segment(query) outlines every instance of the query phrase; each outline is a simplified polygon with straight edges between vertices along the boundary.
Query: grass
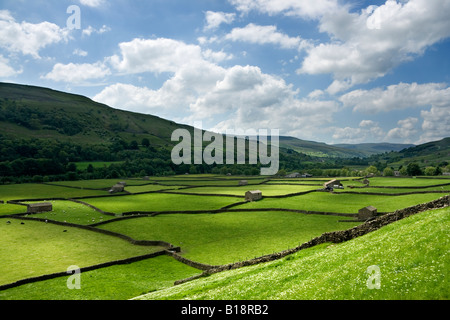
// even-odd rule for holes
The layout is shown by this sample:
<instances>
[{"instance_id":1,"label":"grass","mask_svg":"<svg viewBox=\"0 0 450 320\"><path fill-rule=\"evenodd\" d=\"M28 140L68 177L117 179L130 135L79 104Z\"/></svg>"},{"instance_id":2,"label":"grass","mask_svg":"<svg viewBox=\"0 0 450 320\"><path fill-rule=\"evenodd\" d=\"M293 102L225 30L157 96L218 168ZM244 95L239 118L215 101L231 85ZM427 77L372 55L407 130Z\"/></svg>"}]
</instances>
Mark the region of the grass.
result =
<instances>
[{"instance_id":1,"label":"grass","mask_svg":"<svg viewBox=\"0 0 450 320\"><path fill-rule=\"evenodd\" d=\"M144 260L124 265L118 265L80 273L80 290L69 290L66 285L69 275L49 280L24 285L4 291L0 291L0 300L126 300L142 294L172 286L174 281L192 276L201 272L200 271L179 262L168 256L160 256L153 258Z\"/></svg>"},{"instance_id":2,"label":"grass","mask_svg":"<svg viewBox=\"0 0 450 320\"><path fill-rule=\"evenodd\" d=\"M8 200L29 199L54 198L67 198L83 196L108 195L108 191L98 190L82 190L71 188L67 188L55 185L37 184L30 183L28 184L0 185L0 200L4 200L5 202Z\"/></svg>"},{"instance_id":3,"label":"grass","mask_svg":"<svg viewBox=\"0 0 450 320\"><path fill-rule=\"evenodd\" d=\"M377 208L379 212L388 212L437 199L443 195L442 193L418 194L394 196L355 194L344 193L334 194L326 192L316 192L308 194L279 199L277 198L266 198L259 201L246 203L235 207L237 209L243 208L247 209L262 208L285 208L303 210L331 212L344 213L357 213L359 209L371 205Z\"/></svg>"},{"instance_id":4,"label":"grass","mask_svg":"<svg viewBox=\"0 0 450 320\"><path fill-rule=\"evenodd\" d=\"M177 192L199 193L212 194L221 194L238 195L244 197L246 191L253 190L258 190L262 191L263 195L269 196L284 195L286 194L302 192L319 189L321 187L313 186L291 185L277 185L277 186L266 184L258 185L255 186L251 185L231 187L202 187L190 188L183 190L178 190Z\"/></svg>"},{"instance_id":5,"label":"grass","mask_svg":"<svg viewBox=\"0 0 450 320\"><path fill-rule=\"evenodd\" d=\"M450 183L450 179L441 178L437 179L419 178L421 177L413 178L402 178L376 177L367 179L370 181L370 186L403 186L418 187L435 185L444 184Z\"/></svg>"},{"instance_id":6,"label":"grass","mask_svg":"<svg viewBox=\"0 0 450 320\"><path fill-rule=\"evenodd\" d=\"M328 231L347 229L359 223L338 221L346 217L307 214L279 211L254 211L250 212L226 212L218 214L169 214L108 222L97 228L120 232L138 240L163 240L180 246L184 257L200 262L217 265L244 260L294 247ZM212 210L243 201L245 190L260 189L265 197L319 189L326 178L316 182L310 179L280 179L261 184L264 178L206 175L182 175L169 177L153 177L148 181L141 179L112 179L56 182L51 184L0 185L0 200L67 198L110 194L105 189L120 181L127 181L126 190L130 192L155 192L146 194L91 198L83 200L104 210L117 213L132 211L169 211ZM23 226L18 219L0 218L0 285L32 276L65 271L69 265L85 266L147 253L158 248L134 246L124 240L76 228L63 227L36 221L25 221ZM257 279L259 272L263 278L265 270L258 268L241 270L230 278L229 292L236 290L236 297L256 297L282 299L332 299L336 289L332 286L352 284L351 292L338 292L336 297L356 299L369 293L356 293L355 281L364 282L365 270L359 272L347 261L362 261L371 254L371 250L348 255L343 251L336 251L341 245L329 247L325 245L303 251L272 264L275 271L294 261L299 270L307 270L299 275L290 269L293 281L304 283L290 288L288 280L277 280L273 283L262 281L268 294L250 284L238 285L248 277ZM0 292L0 299L127 299L147 292L171 287L174 281L197 274L201 271L185 266L169 257L160 257L127 265L110 267L84 273L82 277L82 290L67 290L65 277L22 286ZM346 187L337 194L318 192L283 198L264 198L260 201L234 206L235 210L246 209L283 208L303 210L355 213L362 207L373 205L382 213L438 199L443 193L392 196L345 193L349 191L392 193L427 190L450 190L448 186L425 188L429 185L447 183L450 179L370 178L372 188L350 189L348 185L363 185L357 181L342 181ZM417 238L410 229L401 229L405 250L390 240L389 232L397 235L397 229L386 232L382 241L372 239L364 244L369 247L376 242L380 260L385 255L392 260L402 259L403 255L413 255L419 265L428 266L420 257L433 259L434 255L447 259L448 238L436 233L437 224L428 222L428 215L423 215L430 229L426 232L419 220L414 224L418 226ZM108 220L115 217L103 215L87 206L66 200L52 200L54 211L27 216L87 225ZM394 268L395 274L404 275L403 269L419 278L409 281L400 277L398 285L418 289L410 283L427 281L432 276L437 287L427 289L431 297L447 298L439 293L446 292L440 282L447 270L439 264L424 268L431 276L410 271L409 265L417 262L402 261L400 265L373 263L379 265L384 276ZM26 212L25 206L0 203L0 215ZM447 246L443 252L441 246L432 242L419 245L416 241L427 234ZM442 228L448 228L448 211L444 211L446 216L435 217ZM225 196L207 196L169 193L173 190L179 192L221 194ZM343 283L332 277L328 262L341 274ZM419 186L423 189L376 188L383 185L392 186ZM394 297L394 295L373 295L377 290L362 299ZM249 181L250 185L241 187L237 185L240 179ZM320 185L300 185L299 183L316 183ZM347 278L356 274L358 279ZM186 296L201 297L191 293ZM298 288L302 293L293 294ZM193 187L184 189L185 184ZM339 254L343 260L336 260ZM210 297L219 297L222 293Z\"/></svg>"},{"instance_id":7,"label":"grass","mask_svg":"<svg viewBox=\"0 0 450 320\"><path fill-rule=\"evenodd\" d=\"M239 198L229 197L218 197L210 196L206 197L198 196L161 193L154 193L150 194L130 195L125 196L100 198L85 199L84 201L105 211L119 213L134 211L170 211L201 210L210 210L219 209L223 207L244 200Z\"/></svg>"},{"instance_id":8,"label":"grass","mask_svg":"<svg viewBox=\"0 0 450 320\"><path fill-rule=\"evenodd\" d=\"M81 225L88 225L109 220L116 217L102 214L95 210L83 204L78 203L70 201L52 201L53 211L34 214L33 213L32 217L37 218L47 219L57 221L73 223Z\"/></svg>"},{"instance_id":9,"label":"grass","mask_svg":"<svg viewBox=\"0 0 450 320\"><path fill-rule=\"evenodd\" d=\"M111 187L119 181L123 181L127 183L127 186L133 186L147 184L150 182L144 180L130 179L95 179L93 180L87 180L67 181L63 181L53 182L50 184L57 186L68 186L83 189L83 188L102 189L106 189Z\"/></svg>"},{"instance_id":10,"label":"grass","mask_svg":"<svg viewBox=\"0 0 450 320\"><path fill-rule=\"evenodd\" d=\"M98 227L125 234L135 239L144 240L163 240L179 246L183 249L182 255L187 258L207 264L224 264L244 260L294 247L313 238L325 232L350 228L358 223L338 222L342 217L318 215L310 215L288 212L229 212L217 214L197 214L193 215L179 214L174 214L112 222Z\"/></svg>"},{"instance_id":11,"label":"grass","mask_svg":"<svg viewBox=\"0 0 450 320\"><path fill-rule=\"evenodd\" d=\"M449 300L450 290L448 274L450 240L448 232L450 225L450 207L421 213L394 223L366 235L341 244L331 245L326 244L301 251L280 260L221 273L139 297L145 299L160 299L249 300L307 299L358 300L370 299L383 300ZM367 283L374 283L367 272L369 266L378 265L380 273L380 289L369 289Z\"/></svg>"},{"instance_id":12,"label":"grass","mask_svg":"<svg viewBox=\"0 0 450 320\"><path fill-rule=\"evenodd\" d=\"M0 219L0 245L2 249L0 263L0 284L6 284L22 279L57 272L65 272L70 265L82 267L98 264L104 262L126 258L145 254L159 250L159 247L151 247L135 246L124 240L115 237L71 227L61 226L35 221L24 221L23 225L19 220L11 219L9 225L6 219Z\"/></svg>"}]
</instances>

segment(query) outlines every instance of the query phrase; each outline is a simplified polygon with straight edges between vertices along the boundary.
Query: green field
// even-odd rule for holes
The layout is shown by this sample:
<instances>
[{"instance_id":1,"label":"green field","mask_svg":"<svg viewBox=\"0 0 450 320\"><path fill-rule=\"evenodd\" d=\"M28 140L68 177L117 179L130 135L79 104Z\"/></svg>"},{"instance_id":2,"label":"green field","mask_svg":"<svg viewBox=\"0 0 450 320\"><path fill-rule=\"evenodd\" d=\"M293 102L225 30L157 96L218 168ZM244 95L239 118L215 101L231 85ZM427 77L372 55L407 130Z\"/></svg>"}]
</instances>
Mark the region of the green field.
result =
<instances>
[{"instance_id":1,"label":"green field","mask_svg":"<svg viewBox=\"0 0 450 320\"><path fill-rule=\"evenodd\" d=\"M358 300L372 299L389 300L449 300L450 290L448 274L450 241L448 231L450 224L450 209L446 208L422 213L394 223L374 232L341 244L331 245L325 244L298 252L281 260L224 272L140 297L140 299L173 299L268 300L289 299ZM369 281L368 267L376 265L379 269L379 289L368 287L367 283L374 284L374 280Z\"/></svg>"},{"instance_id":2,"label":"green field","mask_svg":"<svg viewBox=\"0 0 450 320\"><path fill-rule=\"evenodd\" d=\"M140 179L114 179L53 182L49 184L0 185L0 201L29 199L25 204L35 199L52 201L53 211L25 216L27 220L9 216L26 212L26 206L15 204L0 204L0 286L31 277L65 271L70 264L82 267L136 256L161 250L162 247L137 245L113 235L102 234L93 230L111 231L136 240L153 240L164 241L181 248L180 255L195 262L213 265L221 265L250 259L295 247L325 232L348 229L361 223L345 221L352 220L360 208L371 205L383 213L434 200L448 194L449 186L428 187L449 183L450 179L370 178L370 188L348 188L363 184L352 178L342 179L345 189L336 189L335 193L319 191L326 178L314 179L272 179L257 177L220 176L211 174L152 177L148 180ZM170 298L188 297L206 299L210 293L190 286L201 281L170 289L175 281L199 274L203 271L182 263L169 256L160 256L129 264L112 266L82 273L82 290L68 290L65 277L31 283L0 291L0 299L8 300L23 299L129 299L155 290L151 298ZM323 245L306 250L268 264L268 268L296 263L295 268L315 268L320 271L314 280L301 280L310 289L302 295L291 293L301 287L289 288L287 280L278 280L287 284L264 293L240 283L265 272L263 265L233 271L223 286L237 286L225 290L242 292L234 296L244 298L299 298L314 299L312 292L316 290L318 299L329 299L333 291L319 294L321 288L330 285L331 266L344 271L340 264L348 264L353 273L361 258L347 247L354 241L330 247ZM366 240L376 242L380 257L407 236L411 244L398 251L399 255L409 254L419 261L421 256L432 257L441 249L437 244L418 244L413 232L408 229L402 233L391 225L378 231L383 233L383 240ZM442 236L442 228L448 228L448 210L437 210L435 220L442 223L429 223L428 215L414 217L419 230L426 231L448 249L448 236ZM245 190L262 190L263 200L243 203ZM106 190L119 181L126 181L125 192L120 195L110 195ZM441 294L440 298L449 297L440 284L433 288L429 287L431 297ZM360 297L361 293L352 287L336 297ZM413 262L401 259L397 265L388 267L408 270ZM213 289L211 298L230 298L220 289L215 293ZM435 193L396 195L391 194L416 191L431 191ZM446 270L433 264L438 280ZM228 272L214 275L220 285ZM239 180L248 180L248 186L238 186ZM292 277L299 280L307 276L306 272ZM85 204L91 205L113 215L104 214ZM182 294L170 291L189 287ZM286 269L281 278L295 271ZM163 213L152 216L143 214L147 212ZM398 285L405 284L406 278L400 278ZM426 220L430 229L420 227ZM78 198L85 203L73 202L71 198ZM363 192L376 192L382 195L370 195ZM399 239L389 236L400 232ZM412 243L420 249L416 255ZM127 211L137 213L122 217ZM328 211L339 215L319 214ZM332 260L330 267L321 264ZM306 214L302 211L314 211L316 214ZM407 186L416 186L420 189L408 189ZM71 223L74 225L57 225L57 223ZM93 229L82 229L77 227L89 226ZM370 256L368 250L362 257ZM341 261L336 255L342 255Z\"/></svg>"},{"instance_id":3,"label":"green field","mask_svg":"<svg viewBox=\"0 0 450 320\"><path fill-rule=\"evenodd\" d=\"M337 222L345 218L333 216L315 215L287 212L228 212L213 215L205 214L186 215L181 214L161 215L151 217L114 222L100 226L101 228L129 235L135 239L160 239L187 249L182 255L195 261L213 265L225 264L248 259L294 247L324 232L351 228L359 223L347 223Z\"/></svg>"},{"instance_id":4,"label":"green field","mask_svg":"<svg viewBox=\"0 0 450 320\"><path fill-rule=\"evenodd\" d=\"M2 256L0 260L0 284L7 284L25 278L34 277L50 273L66 271L69 266L74 265L83 267L101 263L150 253L162 249L157 247L134 246L124 240L80 229L26 220L23 225L19 220L12 219L8 225L4 219L0 225Z\"/></svg>"}]
</instances>

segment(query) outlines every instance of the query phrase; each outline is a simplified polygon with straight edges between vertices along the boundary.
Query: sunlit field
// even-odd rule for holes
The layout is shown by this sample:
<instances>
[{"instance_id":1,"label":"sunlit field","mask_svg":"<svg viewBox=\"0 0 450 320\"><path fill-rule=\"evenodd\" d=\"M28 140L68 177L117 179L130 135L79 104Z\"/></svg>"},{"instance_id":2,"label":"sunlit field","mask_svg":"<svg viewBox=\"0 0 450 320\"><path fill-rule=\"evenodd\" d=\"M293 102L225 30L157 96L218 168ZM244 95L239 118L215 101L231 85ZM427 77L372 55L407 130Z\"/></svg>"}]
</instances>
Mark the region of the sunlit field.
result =
<instances>
[{"instance_id":1,"label":"sunlit field","mask_svg":"<svg viewBox=\"0 0 450 320\"><path fill-rule=\"evenodd\" d=\"M5 289L1 287L21 280L54 273L64 273L70 265L87 267L168 249L157 245L138 245L147 241L160 241L179 249L179 256L196 263L217 266L251 259L296 247L326 232L349 229L364 222L355 220L359 209L372 205L382 214L437 199L447 194L450 189L450 179L394 178L371 177L368 188L357 178L342 178L344 189L336 189L332 192L323 191L323 184L330 178L292 179L206 175L182 175L162 177L68 181L39 184L0 185L0 229L2 250L0 254L0 299L128 299L154 291L148 298L179 298L180 294L195 298L205 298L200 289L187 286L186 292L176 293L170 289L175 281L201 274L203 270L185 264L167 254L122 265L116 265L83 272L81 276L82 289L74 291L66 287L67 276L60 276L53 279L36 281ZM239 278L248 271L249 279L266 271L262 265L231 272L223 284L244 293L236 297L249 298L313 298L312 291L323 285L328 285L325 279L302 279L307 275L295 275L308 288L303 295L298 295L293 287L282 286L264 294L257 289L253 292L244 289ZM268 265L283 265L291 260L303 268L308 259L314 259L315 268L320 268L320 259L335 259L328 255L351 242L337 246L320 245ZM25 205L44 201L52 203L52 211L29 214ZM392 246L401 238L389 240L387 231L378 242L381 257L387 245ZM261 190L262 200L245 202L245 191ZM124 191L117 194L109 194L108 189L119 181L126 182ZM412 260L401 260L397 265L392 264L389 268L409 270ZM339 295L345 298L362 296L351 287ZM448 222L448 211L443 210L439 217L445 227ZM229 298L228 294L214 290L211 298ZM357 253L349 253L348 264L358 260ZM319 273L331 278L331 266ZM318 293L317 297L329 299L331 293ZM441 286L429 289L433 298ZM448 237L439 236L448 246ZM336 260L331 264L338 266L341 262ZM398 285L407 279L395 280ZM400 252L414 252L410 248ZM220 272L216 279L224 279ZM12 200L22 203L5 203ZM429 230L430 235L438 230ZM429 253L434 256L437 249Z\"/></svg>"}]
</instances>

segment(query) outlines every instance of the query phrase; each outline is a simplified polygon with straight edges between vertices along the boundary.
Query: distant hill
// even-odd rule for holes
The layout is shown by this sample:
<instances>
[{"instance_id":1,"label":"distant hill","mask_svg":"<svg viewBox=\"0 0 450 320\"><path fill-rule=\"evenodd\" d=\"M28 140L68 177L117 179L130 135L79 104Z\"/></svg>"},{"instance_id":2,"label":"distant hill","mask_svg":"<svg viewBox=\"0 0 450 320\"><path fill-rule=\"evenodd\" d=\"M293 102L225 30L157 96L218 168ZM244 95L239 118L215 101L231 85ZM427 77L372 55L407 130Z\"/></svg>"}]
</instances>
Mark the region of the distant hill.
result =
<instances>
[{"instance_id":1,"label":"distant hill","mask_svg":"<svg viewBox=\"0 0 450 320\"><path fill-rule=\"evenodd\" d=\"M184 128L192 132L193 127L177 123L151 115L138 113L115 109L80 95L72 94L41 87L0 82L0 134L12 138L24 138L53 139L86 145L97 144L107 144L118 138L122 139L128 143L134 140L140 142L143 138L147 138L152 146L168 148L176 143L171 141L171 134L175 129ZM282 154L291 155L295 152L304 154L316 158L364 158L383 153L394 151L389 157L389 162L400 161L406 158L415 157L426 162L428 158L449 158L450 152L450 137L438 142L433 142L418 146L407 144L378 143L329 145L324 143L304 140L287 136L280 136L280 150Z\"/></svg>"},{"instance_id":2,"label":"distant hill","mask_svg":"<svg viewBox=\"0 0 450 320\"><path fill-rule=\"evenodd\" d=\"M366 156L370 156L370 155L382 153L394 151L400 151L404 149L414 147L414 144L398 144L388 143L382 142L384 143L372 143L350 144L334 144L333 146L347 149L352 150L363 153Z\"/></svg>"},{"instance_id":3,"label":"distant hill","mask_svg":"<svg viewBox=\"0 0 450 320\"><path fill-rule=\"evenodd\" d=\"M362 151L357 149L345 148L338 146L329 145L324 143L311 141L303 140L293 137L285 136L280 136L280 147L282 148L291 149L297 152L306 154L311 156L320 157L342 158L365 157L369 155Z\"/></svg>"}]
</instances>

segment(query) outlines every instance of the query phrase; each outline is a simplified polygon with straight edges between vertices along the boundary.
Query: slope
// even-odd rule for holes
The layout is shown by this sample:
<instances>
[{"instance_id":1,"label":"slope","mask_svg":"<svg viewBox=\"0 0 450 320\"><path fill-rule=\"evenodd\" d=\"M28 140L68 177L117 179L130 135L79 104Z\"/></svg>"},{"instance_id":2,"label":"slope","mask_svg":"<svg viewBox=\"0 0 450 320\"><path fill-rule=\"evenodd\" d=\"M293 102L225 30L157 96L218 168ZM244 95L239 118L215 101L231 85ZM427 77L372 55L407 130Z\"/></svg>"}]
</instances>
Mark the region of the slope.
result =
<instances>
[{"instance_id":1,"label":"slope","mask_svg":"<svg viewBox=\"0 0 450 320\"><path fill-rule=\"evenodd\" d=\"M178 128L191 128L155 116L130 112L112 108L106 105L95 102L88 98L83 96L61 92L46 88L8 83L0 83L0 133L15 138L42 138L47 139L52 138L61 141L70 141L76 143L87 143L91 144L107 142L117 136L127 141L148 138L153 145L164 145L170 142L171 133Z\"/></svg>"},{"instance_id":2,"label":"slope","mask_svg":"<svg viewBox=\"0 0 450 320\"><path fill-rule=\"evenodd\" d=\"M321 299L444 299L448 299L450 295L448 272L450 240L448 233L450 222L450 207L423 212L393 223L371 233L337 245L325 244L303 250L279 260L263 264L227 271L138 297L138 299L169 299L232 300ZM378 266L379 278L375 278L376 273L367 273L371 266ZM379 280L380 289L374 288Z\"/></svg>"},{"instance_id":3,"label":"slope","mask_svg":"<svg viewBox=\"0 0 450 320\"><path fill-rule=\"evenodd\" d=\"M361 152L367 156L369 156L373 154L377 154L394 151L400 151L404 149L409 148L416 147L412 144L406 144L384 143L361 143L359 144L334 144L333 146L339 147Z\"/></svg>"}]
</instances>

